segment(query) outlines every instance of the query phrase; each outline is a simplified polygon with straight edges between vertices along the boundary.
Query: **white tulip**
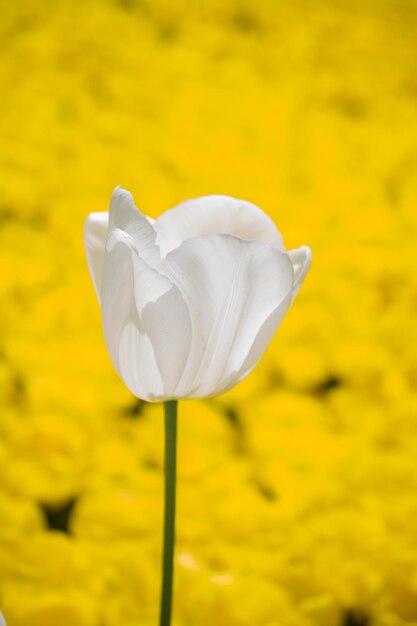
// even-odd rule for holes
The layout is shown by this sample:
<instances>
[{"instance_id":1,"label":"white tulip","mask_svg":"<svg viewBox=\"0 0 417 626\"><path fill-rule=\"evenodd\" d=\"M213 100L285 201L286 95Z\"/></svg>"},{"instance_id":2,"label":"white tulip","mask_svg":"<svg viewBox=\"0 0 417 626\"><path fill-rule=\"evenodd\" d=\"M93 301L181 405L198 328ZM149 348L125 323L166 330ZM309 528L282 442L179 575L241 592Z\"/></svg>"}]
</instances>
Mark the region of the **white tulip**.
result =
<instances>
[{"instance_id":1,"label":"white tulip","mask_svg":"<svg viewBox=\"0 0 417 626\"><path fill-rule=\"evenodd\" d=\"M225 196L213 195L183 202L154 221L146 217L136 208L131 194L118 186L112 194L109 213L91 213L86 220L84 233L88 264L98 298L101 304L105 340L112 361L121 378L134 395L148 401L215 396L232 388L252 370L261 357L290 306L310 266L311 252L306 245L286 253L280 234L271 219L252 203Z\"/></svg>"},{"instance_id":2,"label":"white tulip","mask_svg":"<svg viewBox=\"0 0 417 626\"><path fill-rule=\"evenodd\" d=\"M0 626L6 626L6 623L2 614L0 610Z\"/></svg>"}]
</instances>

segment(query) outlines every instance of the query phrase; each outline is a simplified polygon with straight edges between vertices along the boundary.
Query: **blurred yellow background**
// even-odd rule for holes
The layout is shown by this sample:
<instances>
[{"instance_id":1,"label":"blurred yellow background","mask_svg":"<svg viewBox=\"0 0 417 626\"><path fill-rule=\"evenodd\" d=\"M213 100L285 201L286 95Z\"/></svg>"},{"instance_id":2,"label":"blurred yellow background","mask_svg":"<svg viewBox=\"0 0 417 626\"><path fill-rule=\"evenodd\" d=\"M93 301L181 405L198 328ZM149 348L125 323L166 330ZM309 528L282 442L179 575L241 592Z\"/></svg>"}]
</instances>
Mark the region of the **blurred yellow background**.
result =
<instances>
[{"instance_id":1,"label":"blurred yellow background","mask_svg":"<svg viewBox=\"0 0 417 626\"><path fill-rule=\"evenodd\" d=\"M175 626L406 626L417 625L417 266L415 259L417 240L417 2L413 0L205 0L88 0L81 2L66 0L1 1L0 196L0 603L10 626L155 626L158 614L162 505L162 407L140 404L131 397L114 372L104 346L99 311L84 258L82 226L88 212L106 210L113 186L120 184L132 191L139 207L153 217L184 199L213 192L251 199L275 219L289 249L305 243L313 248L313 267L289 315L260 365L244 383L215 401L180 403L178 545L176 559Z\"/></svg>"}]
</instances>

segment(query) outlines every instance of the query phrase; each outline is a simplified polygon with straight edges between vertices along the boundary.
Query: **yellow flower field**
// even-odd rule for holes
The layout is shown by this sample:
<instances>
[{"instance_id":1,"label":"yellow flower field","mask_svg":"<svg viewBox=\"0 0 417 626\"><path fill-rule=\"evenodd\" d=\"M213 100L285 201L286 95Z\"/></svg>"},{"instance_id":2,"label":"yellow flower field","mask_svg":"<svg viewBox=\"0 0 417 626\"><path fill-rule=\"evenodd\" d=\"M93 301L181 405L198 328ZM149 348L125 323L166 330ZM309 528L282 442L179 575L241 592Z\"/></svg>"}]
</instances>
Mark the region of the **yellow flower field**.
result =
<instances>
[{"instance_id":1,"label":"yellow flower field","mask_svg":"<svg viewBox=\"0 0 417 626\"><path fill-rule=\"evenodd\" d=\"M283 232L288 249L307 243L313 250L314 263L294 306L257 369L237 388L214 400L179 403L179 478L174 625L185 626L417 626L417 601L417 143L417 0L205 0L85 0L1 2L0 186L0 605L9 626L156 626L158 616L162 530L162 407L135 401L115 374L102 339L100 314L85 261L81 229L88 212L106 210L112 190L118 183L131 190L139 207L153 217L184 199L213 192L249 199L271 215Z\"/></svg>"}]
</instances>

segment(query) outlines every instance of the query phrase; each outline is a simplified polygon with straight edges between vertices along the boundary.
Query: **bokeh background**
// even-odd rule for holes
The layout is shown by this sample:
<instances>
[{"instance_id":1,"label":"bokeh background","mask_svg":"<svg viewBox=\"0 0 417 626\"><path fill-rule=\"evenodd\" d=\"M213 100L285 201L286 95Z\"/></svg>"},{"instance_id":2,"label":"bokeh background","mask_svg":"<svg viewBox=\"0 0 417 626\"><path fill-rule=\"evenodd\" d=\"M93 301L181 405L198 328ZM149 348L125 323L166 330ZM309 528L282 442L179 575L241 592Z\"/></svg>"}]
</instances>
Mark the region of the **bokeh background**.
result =
<instances>
[{"instance_id":1,"label":"bokeh background","mask_svg":"<svg viewBox=\"0 0 417 626\"><path fill-rule=\"evenodd\" d=\"M251 199L275 219L289 249L306 243L313 248L314 265L290 313L258 368L243 384L216 400L183 402L180 408L178 523L174 626L409 626L417 624L417 266L415 262L417 215L417 2L413 0L169 0L1 1L0 116L0 603L10 626L155 626L158 613L162 519L162 408L135 401L116 376L104 347L99 309L87 271L82 240L83 221L90 211L106 210L113 186L120 184L132 191L141 210L154 217L184 199L213 192Z\"/></svg>"}]
</instances>

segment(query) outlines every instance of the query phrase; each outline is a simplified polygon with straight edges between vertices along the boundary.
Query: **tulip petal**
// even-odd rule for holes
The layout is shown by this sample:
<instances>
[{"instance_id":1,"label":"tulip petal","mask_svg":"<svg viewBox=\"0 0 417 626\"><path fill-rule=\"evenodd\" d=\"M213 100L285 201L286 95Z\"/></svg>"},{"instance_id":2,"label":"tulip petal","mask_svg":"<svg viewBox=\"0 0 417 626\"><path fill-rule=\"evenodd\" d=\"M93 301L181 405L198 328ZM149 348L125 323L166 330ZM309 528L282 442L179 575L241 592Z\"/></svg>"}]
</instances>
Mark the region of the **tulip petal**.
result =
<instances>
[{"instance_id":1,"label":"tulip petal","mask_svg":"<svg viewBox=\"0 0 417 626\"><path fill-rule=\"evenodd\" d=\"M250 242L228 235L206 235L185 242L166 257L163 267L168 276L179 288L190 312L193 335L188 360L176 392L176 396L199 397L212 395L229 381L229 377L240 371L261 327L275 309L283 303L283 316L290 305L293 282L293 270L288 255L267 244L259 242Z\"/></svg>"},{"instance_id":2,"label":"tulip petal","mask_svg":"<svg viewBox=\"0 0 417 626\"><path fill-rule=\"evenodd\" d=\"M140 328L149 338L153 347L156 361L163 383L163 399L173 398L188 357L191 343L191 321L187 306L178 288L167 278L161 275L136 257L134 261L135 289L135 299L140 321ZM160 291L155 298L155 290Z\"/></svg>"},{"instance_id":3,"label":"tulip petal","mask_svg":"<svg viewBox=\"0 0 417 626\"><path fill-rule=\"evenodd\" d=\"M141 257L154 267L159 263L160 257L159 248L155 245L156 237L156 233L150 220L139 211L135 205L132 194L118 186L113 192L110 203L109 220L109 231L119 229L129 234L133 239L135 245Z\"/></svg>"},{"instance_id":4,"label":"tulip petal","mask_svg":"<svg viewBox=\"0 0 417 626\"><path fill-rule=\"evenodd\" d=\"M222 388L216 390L215 395L223 393L232 387L238 382L247 376L248 374L256 365L274 336L276 330L283 320L290 306L298 292L311 264L312 256L310 248L306 246L298 248L287 253L293 267L294 275L294 283L292 289L281 302L270 314L260 328L246 357L239 370L232 372Z\"/></svg>"},{"instance_id":5,"label":"tulip petal","mask_svg":"<svg viewBox=\"0 0 417 626\"><path fill-rule=\"evenodd\" d=\"M282 238L273 221L260 208L249 202L222 195L211 195L183 202L176 207L163 213L154 223L154 227L157 233L157 243L160 248L163 258L170 251L179 247L183 241L207 234L230 234L245 240L258 240L272 245L283 251L284 249Z\"/></svg>"},{"instance_id":6,"label":"tulip petal","mask_svg":"<svg viewBox=\"0 0 417 626\"><path fill-rule=\"evenodd\" d=\"M311 249L306 246L301 246L300 248L289 251L288 254L293 266L295 282L294 283L292 301L294 299L298 292L300 288L310 266L311 265L312 257Z\"/></svg>"},{"instance_id":7,"label":"tulip petal","mask_svg":"<svg viewBox=\"0 0 417 626\"><path fill-rule=\"evenodd\" d=\"M212 395L218 395L226 392L246 377L257 364L266 350L278 328L284 319L287 312L290 307L293 300L293 295L291 290L276 307L272 311L264 321L254 339L249 351L240 368L236 370L232 370L227 379L223 381L222 385L217 388Z\"/></svg>"},{"instance_id":8,"label":"tulip petal","mask_svg":"<svg viewBox=\"0 0 417 626\"><path fill-rule=\"evenodd\" d=\"M148 336L140 333L138 314L135 303L133 286L134 276L132 258L132 252L133 244L129 236L119 230L115 230L110 235L107 243L102 288L102 317L105 340L113 365L126 385L136 396L147 399L149 395L162 393L162 380L156 362L152 346Z\"/></svg>"},{"instance_id":9,"label":"tulip petal","mask_svg":"<svg viewBox=\"0 0 417 626\"><path fill-rule=\"evenodd\" d=\"M100 296L104 265L105 245L108 232L108 220L109 216L107 212L96 212L89 215L86 220L84 226L84 238L88 265L98 299L100 300Z\"/></svg>"},{"instance_id":10,"label":"tulip petal","mask_svg":"<svg viewBox=\"0 0 417 626\"><path fill-rule=\"evenodd\" d=\"M175 388L182 373L188 353L191 339L191 326L186 305L178 289L164 276L149 266L139 255L134 244L133 237L118 229L111 233L107 245L102 293L102 307L103 325L106 342L113 364L126 385L136 396L149 401L154 401L172 397Z\"/></svg>"}]
</instances>

